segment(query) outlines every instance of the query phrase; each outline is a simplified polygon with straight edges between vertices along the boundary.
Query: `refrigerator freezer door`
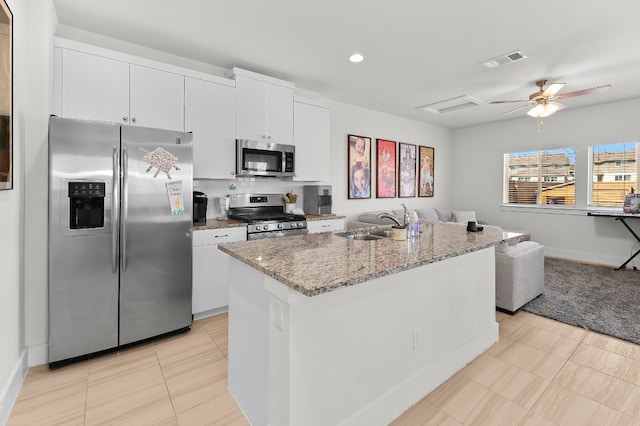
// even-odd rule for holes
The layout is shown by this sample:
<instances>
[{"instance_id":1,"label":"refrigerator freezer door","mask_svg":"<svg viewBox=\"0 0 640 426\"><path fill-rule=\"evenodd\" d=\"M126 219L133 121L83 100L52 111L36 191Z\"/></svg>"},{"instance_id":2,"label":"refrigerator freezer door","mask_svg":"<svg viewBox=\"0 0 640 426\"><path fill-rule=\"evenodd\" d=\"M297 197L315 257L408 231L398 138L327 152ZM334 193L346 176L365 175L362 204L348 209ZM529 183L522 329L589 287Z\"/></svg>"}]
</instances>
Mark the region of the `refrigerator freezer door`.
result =
<instances>
[{"instance_id":1,"label":"refrigerator freezer door","mask_svg":"<svg viewBox=\"0 0 640 426\"><path fill-rule=\"evenodd\" d=\"M121 133L122 149L121 249L120 314L120 345L126 344L187 327L191 325L192 259L191 229L192 225L192 134L186 133L135 127L122 127Z\"/></svg>"},{"instance_id":2,"label":"refrigerator freezer door","mask_svg":"<svg viewBox=\"0 0 640 426\"><path fill-rule=\"evenodd\" d=\"M117 181L118 164L113 164L113 159L118 160L120 125L51 117L49 131L49 359L50 363L116 347L118 343L118 275L113 252L117 247L118 228L111 220L118 220L113 209L114 173ZM82 215L97 201L104 202L104 219L98 220L92 216L91 226L72 228L71 219L75 201L70 196L70 188L77 188L83 184L88 192L96 187L101 189L102 200L86 197ZM81 193L76 201L82 201Z\"/></svg>"}]
</instances>

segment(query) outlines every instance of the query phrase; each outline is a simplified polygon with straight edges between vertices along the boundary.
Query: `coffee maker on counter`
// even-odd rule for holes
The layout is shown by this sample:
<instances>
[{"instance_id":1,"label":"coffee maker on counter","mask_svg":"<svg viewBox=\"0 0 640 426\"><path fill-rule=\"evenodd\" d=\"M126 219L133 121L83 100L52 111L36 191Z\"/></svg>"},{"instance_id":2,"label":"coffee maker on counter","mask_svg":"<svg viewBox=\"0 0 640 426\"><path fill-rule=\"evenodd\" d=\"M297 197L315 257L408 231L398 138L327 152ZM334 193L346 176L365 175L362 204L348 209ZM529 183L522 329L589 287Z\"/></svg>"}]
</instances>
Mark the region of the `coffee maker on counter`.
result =
<instances>
[{"instance_id":1,"label":"coffee maker on counter","mask_svg":"<svg viewBox=\"0 0 640 426\"><path fill-rule=\"evenodd\" d=\"M198 191L193 191L193 223L201 224L206 223L207 219L206 215L207 211L208 198L206 194L202 192Z\"/></svg>"},{"instance_id":2,"label":"coffee maker on counter","mask_svg":"<svg viewBox=\"0 0 640 426\"><path fill-rule=\"evenodd\" d=\"M332 215L332 189L331 185L305 185L303 188L303 209L305 214L320 215Z\"/></svg>"}]
</instances>

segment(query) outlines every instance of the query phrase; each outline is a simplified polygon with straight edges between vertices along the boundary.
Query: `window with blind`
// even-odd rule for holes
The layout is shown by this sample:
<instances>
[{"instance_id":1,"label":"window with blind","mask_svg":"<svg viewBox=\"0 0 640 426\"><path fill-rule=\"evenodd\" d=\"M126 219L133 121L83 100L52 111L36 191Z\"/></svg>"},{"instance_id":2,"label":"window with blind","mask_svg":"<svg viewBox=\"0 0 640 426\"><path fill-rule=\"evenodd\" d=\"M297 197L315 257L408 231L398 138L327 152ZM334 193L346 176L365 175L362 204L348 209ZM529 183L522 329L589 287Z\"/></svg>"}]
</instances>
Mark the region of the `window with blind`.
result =
<instances>
[{"instance_id":1,"label":"window with blind","mask_svg":"<svg viewBox=\"0 0 640 426\"><path fill-rule=\"evenodd\" d=\"M575 205L575 147L535 151L504 153L504 181L503 202L511 204L546 205Z\"/></svg>"},{"instance_id":2,"label":"window with blind","mask_svg":"<svg viewBox=\"0 0 640 426\"><path fill-rule=\"evenodd\" d=\"M637 191L638 173L638 142L629 142L595 145L591 147L591 173L592 177L591 184L591 194L590 205L608 207L623 207L624 196Z\"/></svg>"}]
</instances>

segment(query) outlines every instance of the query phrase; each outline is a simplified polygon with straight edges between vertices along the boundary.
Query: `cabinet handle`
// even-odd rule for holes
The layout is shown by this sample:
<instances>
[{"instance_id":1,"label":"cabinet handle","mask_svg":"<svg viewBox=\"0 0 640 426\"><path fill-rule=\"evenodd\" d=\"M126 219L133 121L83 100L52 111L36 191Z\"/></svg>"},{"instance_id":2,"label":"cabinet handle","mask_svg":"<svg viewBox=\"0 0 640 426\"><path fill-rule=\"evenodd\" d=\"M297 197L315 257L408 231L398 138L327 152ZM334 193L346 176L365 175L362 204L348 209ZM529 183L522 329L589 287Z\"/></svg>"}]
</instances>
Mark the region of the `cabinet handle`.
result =
<instances>
[{"instance_id":1,"label":"cabinet handle","mask_svg":"<svg viewBox=\"0 0 640 426\"><path fill-rule=\"evenodd\" d=\"M134 116L131 121L134 123L138 122L137 121L137 120Z\"/></svg>"},{"instance_id":2,"label":"cabinet handle","mask_svg":"<svg viewBox=\"0 0 640 426\"><path fill-rule=\"evenodd\" d=\"M123 122L128 122L128 118L127 116L123 116L122 118Z\"/></svg>"},{"instance_id":3,"label":"cabinet handle","mask_svg":"<svg viewBox=\"0 0 640 426\"><path fill-rule=\"evenodd\" d=\"M217 235L213 236L216 238L220 238L227 237L230 235L226 234L224 235Z\"/></svg>"},{"instance_id":4,"label":"cabinet handle","mask_svg":"<svg viewBox=\"0 0 640 426\"><path fill-rule=\"evenodd\" d=\"M320 225L323 227L329 227L332 225L326 224L324 225Z\"/></svg>"},{"instance_id":5,"label":"cabinet handle","mask_svg":"<svg viewBox=\"0 0 640 426\"><path fill-rule=\"evenodd\" d=\"M271 137L270 135L266 137L268 138L266 139L269 139L270 141Z\"/></svg>"}]
</instances>

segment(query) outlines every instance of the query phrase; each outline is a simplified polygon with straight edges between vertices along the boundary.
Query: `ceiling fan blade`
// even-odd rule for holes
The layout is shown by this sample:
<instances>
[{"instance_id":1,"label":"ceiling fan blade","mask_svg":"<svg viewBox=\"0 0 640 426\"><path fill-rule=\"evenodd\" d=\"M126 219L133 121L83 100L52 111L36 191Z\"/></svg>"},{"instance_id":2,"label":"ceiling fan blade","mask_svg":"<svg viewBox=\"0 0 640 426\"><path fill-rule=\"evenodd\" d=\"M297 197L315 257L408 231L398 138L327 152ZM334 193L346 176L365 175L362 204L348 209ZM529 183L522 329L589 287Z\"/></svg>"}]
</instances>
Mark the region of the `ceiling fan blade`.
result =
<instances>
[{"instance_id":1,"label":"ceiling fan blade","mask_svg":"<svg viewBox=\"0 0 640 426\"><path fill-rule=\"evenodd\" d=\"M508 101L505 100L501 101L491 101L490 104L494 104L509 103L530 102L528 101L530 100L510 100Z\"/></svg>"},{"instance_id":2,"label":"ceiling fan blade","mask_svg":"<svg viewBox=\"0 0 640 426\"><path fill-rule=\"evenodd\" d=\"M528 102L527 104L520 106L516 108L500 114L497 116L501 117L518 111L526 108L530 107L530 104Z\"/></svg>"},{"instance_id":3,"label":"ceiling fan blade","mask_svg":"<svg viewBox=\"0 0 640 426\"><path fill-rule=\"evenodd\" d=\"M554 98L559 99L563 99L578 96L602 92L610 89L612 85L603 85L605 86L600 86L592 88L575 91L558 95Z\"/></svg>"},{"instance_id":4,"label":"ceiling fan blade","mask_svg":"<svg viewBox=\"0 0 640 426\"><path fill-rule=\"evenodd\" d=\"M563 103L556 101L550 102L558 107L558 111L559 110L563 109L568 106L567 105Z\"/></svg>"},{"instance_id":5,"label":"ceiling fan blade","mask_svg":"<svg viewBox=\"0 0 640 426\"><path fill-rule=\"evenodd\" d=\"M553 83L549 85L549 87L542 93L541 97L549 97L554 95L567 84L565 83Z\"/></svg>"}]
</instances>

